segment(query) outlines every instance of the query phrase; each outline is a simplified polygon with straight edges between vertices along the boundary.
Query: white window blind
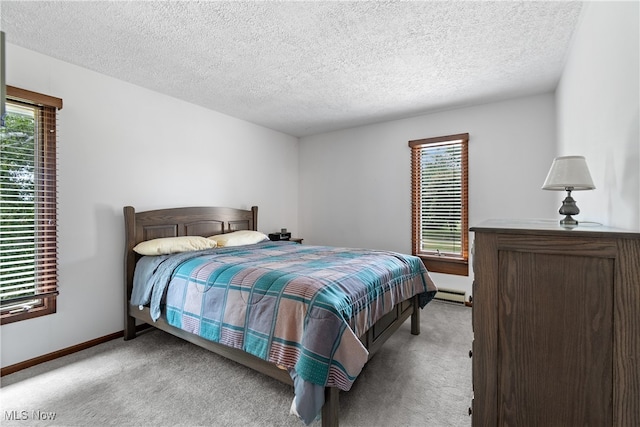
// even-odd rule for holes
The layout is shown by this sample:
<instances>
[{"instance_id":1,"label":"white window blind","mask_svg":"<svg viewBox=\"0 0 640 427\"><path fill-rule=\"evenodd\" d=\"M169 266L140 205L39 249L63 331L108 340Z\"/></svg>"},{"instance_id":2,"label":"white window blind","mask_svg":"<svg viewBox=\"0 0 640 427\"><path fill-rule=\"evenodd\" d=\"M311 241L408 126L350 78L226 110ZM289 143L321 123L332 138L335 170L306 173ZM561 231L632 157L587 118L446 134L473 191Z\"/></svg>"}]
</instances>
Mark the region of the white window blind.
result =
<instances>
[{"instance_id":1,"label":"white window blind","mask_svg":"<svg viewBox=\"0 0 640 427\"><path fill-rule=\"evenodd\" d=\"M56 107L29 100L8 98L5 126L0 129L0 309L3 323L55 312L55 297L58 292L57 267L57 212L56 121ZM29 95L28 91L22 91L21 95Z\"/></svg>"},{"instance_id":2,"label":"white window blind","mask_svg":"<svg viewBox=\"0 0 640 427\"><path fill-rule=\"evenodd\" d=\"M420 192L421 205L420 210L421 236L421 251L454 254L460 254L461 246L461 215L462 211L461 196L461 154L462 148L460 142L434 144L426 146L420 150L421 173Z\"/></svg>"}]
</instances>

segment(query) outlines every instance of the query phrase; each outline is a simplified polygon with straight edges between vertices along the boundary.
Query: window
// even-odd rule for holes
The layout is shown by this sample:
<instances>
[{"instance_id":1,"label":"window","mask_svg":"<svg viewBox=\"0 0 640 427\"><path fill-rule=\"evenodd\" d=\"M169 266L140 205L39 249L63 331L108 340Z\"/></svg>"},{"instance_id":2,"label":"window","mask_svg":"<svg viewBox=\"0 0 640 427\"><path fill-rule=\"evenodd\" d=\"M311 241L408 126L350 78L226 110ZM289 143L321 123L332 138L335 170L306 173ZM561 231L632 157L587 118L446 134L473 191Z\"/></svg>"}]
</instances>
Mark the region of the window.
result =
<instances>
[{"instance_id":1,"label":"window","mask_svg":"<svg viewBox=\"0 0 640 427\"><path fill-rule=\"evenodd\" d=\"M56 113L62 106L62 100L33 92L7 86L6 113L4 127L0 128L0 316L2 324L54 313L56 309L57 281L57 220Z\"/></svg>"},{"instance_id":2,"label":"window","mask_svg":"<svg viewBox=\"0 0 640 427\"><path fill-rule=\"evenodd\" d=\"M412 253L420 257L429 271L468 276L468 133L410 141L412 162Z\"/></svg>"}]
</instances>

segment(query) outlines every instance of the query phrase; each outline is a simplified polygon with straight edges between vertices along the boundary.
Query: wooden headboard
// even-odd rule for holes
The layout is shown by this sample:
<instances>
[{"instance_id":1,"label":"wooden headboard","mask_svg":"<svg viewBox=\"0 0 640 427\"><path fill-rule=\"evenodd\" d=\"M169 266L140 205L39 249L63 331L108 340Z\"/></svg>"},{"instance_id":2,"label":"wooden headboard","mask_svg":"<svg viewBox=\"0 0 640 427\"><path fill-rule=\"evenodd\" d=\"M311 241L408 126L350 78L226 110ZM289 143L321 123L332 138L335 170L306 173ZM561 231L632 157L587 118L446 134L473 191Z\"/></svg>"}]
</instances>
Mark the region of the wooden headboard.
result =
<instances>
[{"instance_id":1,"label":"wooden headboard","mask_svg":"<svg viewBox=\"0 0 640 427\"><path fill-rule=\"evenodd\" d=\"M206 237L217 234L221 234L239 230L257 230L257 217L258 207L254 206L249 210L221 207L191 207L173 208L136 212L132 206L125 206L123 210L125 222L125 255L124 259L125 269L125 318L128 314L128 306L133 286L133 278L135 265L140 256L132 250L140 242L156 238L193 235Z\"/></svg>"}]
</instances>

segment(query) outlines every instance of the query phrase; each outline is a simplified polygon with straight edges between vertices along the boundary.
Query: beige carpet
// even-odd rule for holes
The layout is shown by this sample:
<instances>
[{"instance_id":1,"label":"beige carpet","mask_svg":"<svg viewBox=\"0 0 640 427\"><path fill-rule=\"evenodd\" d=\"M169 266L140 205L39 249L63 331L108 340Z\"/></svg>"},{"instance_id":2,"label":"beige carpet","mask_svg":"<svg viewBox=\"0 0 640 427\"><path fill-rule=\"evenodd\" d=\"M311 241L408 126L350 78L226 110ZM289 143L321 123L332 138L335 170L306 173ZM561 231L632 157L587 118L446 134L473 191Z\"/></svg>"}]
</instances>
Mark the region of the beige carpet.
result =
<instances>
[{"instance_id":1,"label":"beige carpet","mask_svg":"<svg viewBox=\"0 0 640 427\"><path fill-rule=\"evenodd\" d=\"M120 339L3 377L0 392L0 425L5 426L301 426L305 425L288 414L293 394L292 388L165 333L153 330L127 342ZM434 301L421 312L421 335L412 336L408 320L367 365L350 391L340 393L340 426L471 426L468 410L471 400L471 361L468 356L472 338L470 309L462 306ZM314 427L322 425L316 420Z\"/></svg>"}]
</instances>

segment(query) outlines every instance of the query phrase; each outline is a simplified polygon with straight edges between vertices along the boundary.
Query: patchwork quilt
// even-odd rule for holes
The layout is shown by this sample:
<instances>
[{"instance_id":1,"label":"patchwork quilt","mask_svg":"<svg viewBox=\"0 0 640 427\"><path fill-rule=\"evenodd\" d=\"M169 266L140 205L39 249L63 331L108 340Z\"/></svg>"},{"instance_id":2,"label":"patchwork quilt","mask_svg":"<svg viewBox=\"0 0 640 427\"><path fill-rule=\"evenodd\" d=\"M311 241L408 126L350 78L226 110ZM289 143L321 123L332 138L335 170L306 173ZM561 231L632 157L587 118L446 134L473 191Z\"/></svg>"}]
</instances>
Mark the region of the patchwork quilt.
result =
<instances>
[{"instance_id":1,"label":"patchwork quilt","mask_svg":"<svg viewBox=\"0 0 640 427\"><path fill-rule=\"evenodd\" d=\"M156 321L163 309L169 324L212 341L236 348L288 369L299 379L322 387L333 386L348 391L368 359L368 352L358 338L396 304L419 294L422 307L435 295L436 288L420 258L388 251L303 245L287 242L264 242L253 245L215 249L164 256L142 257L136 268L131 304L150 305L151 317Z\"/></svg>"}]
</instances>

